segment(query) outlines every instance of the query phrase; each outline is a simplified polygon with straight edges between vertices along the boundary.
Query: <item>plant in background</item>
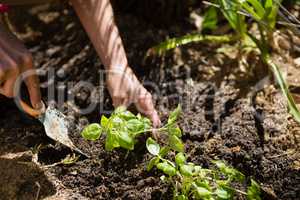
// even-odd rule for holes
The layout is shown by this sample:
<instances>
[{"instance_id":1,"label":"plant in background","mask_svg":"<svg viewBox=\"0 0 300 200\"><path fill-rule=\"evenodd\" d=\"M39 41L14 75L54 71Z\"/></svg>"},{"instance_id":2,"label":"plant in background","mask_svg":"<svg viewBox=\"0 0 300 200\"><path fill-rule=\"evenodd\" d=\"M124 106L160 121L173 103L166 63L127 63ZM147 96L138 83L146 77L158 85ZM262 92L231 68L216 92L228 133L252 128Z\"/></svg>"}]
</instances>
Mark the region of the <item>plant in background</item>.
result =
<instances>
[{"instance_id":1,"label":"plant in background","mask_svg":"<svg viewBox=\"0 0 300 200\"><path fill-rule=\"evenodd\" d=\"M292 96L289 90L289 88L278 66L273 61L271 57L272 49L275 48L273 35L279 10L282 0L216 0L209 2L205 2L211 5L205 15L203 26L204 29L212 29L216 28L218 21L218 16L217 12L220 10L236 34L234 35L210 35L194 34L168 40L150 49L148 53L155 54L161 54L168 50L175 48L175 47L193 42L211 42L220 43L238 41L239 43L240 55L248 51L242 51L247 47L251 47L249 51L259 50L261 59L266 66L271 70L281 89L287 101L289 110L293 117L300 123L300 113ZM259 35L255 35L248 30L248 18L254 19L258 26Z\"/></svg>"},{"instance_id":2,"label":"plant in background","mask_svg":"<svg viewBox=\"0 0 300 200\"><path fill-rule=\"evenodd\" d=\"M232 199L235 193L246 195L249 200L260 200L260 186L252 179L251 184L248 188L246 193L236 188L237 183L241 184L245 184L245 177L242 173L220 161L215 161L211 162L216 166L212 169L207 169L195 164L191 162L187 162L186 156L184 152L184 144L181 139L182 133L177 123L178 118L182 111L180 105L172 112L171 112L166 124L160 128L152 128L149 119L141 116L140 114L135 115L128 111L123 107L117 108L109 118L102 116L100 124L95 123L89 125L82 131L82 135L85 139L94 141L100 138L103 132L106 134L105 146L106 150L110 151L119 147L129 150L134 150L135 140L140 134L154 131L160 134L166 140L160 142L164 144L163 148L155 139L149 137L146 142L146 146L149 153L153 156L146 167L149 172L155 167L164 173L161 179L171 184L173 188L173 197L177 200L200 199L206 200L223 199ZM173 160L167 159L171 156L175 156Z\"/></svg>"}]
</instances>

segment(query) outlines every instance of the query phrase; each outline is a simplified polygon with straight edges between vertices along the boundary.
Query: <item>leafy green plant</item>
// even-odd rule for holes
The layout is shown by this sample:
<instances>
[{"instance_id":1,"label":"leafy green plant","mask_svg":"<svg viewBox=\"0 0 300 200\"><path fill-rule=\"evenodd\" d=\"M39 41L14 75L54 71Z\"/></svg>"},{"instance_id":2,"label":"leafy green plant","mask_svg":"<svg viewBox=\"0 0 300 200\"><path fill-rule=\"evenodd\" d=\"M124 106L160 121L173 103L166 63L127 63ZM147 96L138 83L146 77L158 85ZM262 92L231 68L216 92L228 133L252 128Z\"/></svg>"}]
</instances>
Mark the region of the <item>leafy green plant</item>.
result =
<instances>
[{"instance_id":1,"label":"leafy green plant","mask_svg":"<svg viewBox=\"0 0 300 200\"><path fill-rule=\"evenodd\" d=\"M294 119L300 123L300 112L291 94L287 83L278 66L274 63L271 57L272 49L275 48L273 34L276 24L279 10L282 0L215 0L210 2L211 6L205 15L203 24L205 29L214 29L218 21L218 16L216 12L218 8L236 33L236 35L224 35L220 36L195 34L170 39L148 50L154 54L161 54L166 51L175 48L175 47L193 42L212 42L223 43L233 41L239 41L240 45L240 55L241 55L243 47L251 47L251 50L259 50L261 59L266 66L270 69L278 83L280 88L283 93L288 105L289 110ZM259 35L255 35L248 31L248 24L247 17L254 19L258 26Z\"/></svg>"},{"instance_id":2,"label":"leafy green plant","mask_svg":"<svg viewBox=\"0 0 300 200\"><path fill-rule=\"evenodd\" d=\"M173 196L176 200L199 199L207 200L222 199L232 199L236 192L237 193L247 196L248 200L260 200L260 186L253 180L251 180L251 185L248 187L247 192L242 191L234 187L238 184L245 184L245 176L240 172L234 168L227 165L221 161L211 161L216 166L212 169L207 169L193 163L187 161L186 155L182 152L175 151L171 151L172 147L168 146L161 147L155 140L150 137L147 140L146 145L148 152L154 156L147 165L147 170L149 171L155 167L164 173L161 177L162 181L169 183L173 186ZM173 161L166 158L169 155L175 155Z\"/></svg>"},{"instance_id":3,"label":"leafy green plant","mask_svg":"<svg viewBox=\"0 0 300 200\"><path fill-rule=\"evenodd\" d=\"M201 199L205 200L224 199L232 199L235 193L245 194L249 200L259 200L260 193L260 186L253 180L246 193L233 187L237 183L244 184L245 177L242 173L220 161L215 161L211 162L216 166L212 169L207 169L193 163L187 162L187 158L184 152L184 144L181 139L182 133L177 123L179 117L182 111L180 104L169 116L166 125L156 129L151 127L150 120L140 115L135 115L128 111L123 107L117 108L109 118L102 116L100 124L91 124L82 131L82 135L85 139L93 141L99 139L102 133L106 134L105 146L106 150L110 151L119 147L133 151L136 137L143 133L154 131L164 135L166 139L162 147L153 137L148 137L146 143L146 147L149 153L153 156L146 167L148 171L152 170L154 167L163 172L162 180L171 184L173 188L173 195L175 200ZM168 159L171 155L175 157L172 161Z\"/></svg>"},{"instance_id":4,"label":"leafy green plant","mask_svg":"<svg viewBox=\"0 0 300 200\"><path fill-rule=\"evenodd\" d=\"M143 133L150 132L154 132L164 134L168 136L171 148L178 151L183 151L183 144L179 137L181 137L181 132L179 128L176 123L177 118L181 111L181 107L179 106L171 113L166 125L160 128L156 129L151 127L151 123L149 119L144 117L139 114L135 115L128 111L127 111L125 107L120 107L115 110L109 118L102 116L100 124L95 123L91 124L84 129L81 134L83 138L94 141L100 138L103 131L106 135L105 146L106 150L110 151L116 148L121 147L128 150L134 150L135 138Z\"/></svg>"}]
</instances>

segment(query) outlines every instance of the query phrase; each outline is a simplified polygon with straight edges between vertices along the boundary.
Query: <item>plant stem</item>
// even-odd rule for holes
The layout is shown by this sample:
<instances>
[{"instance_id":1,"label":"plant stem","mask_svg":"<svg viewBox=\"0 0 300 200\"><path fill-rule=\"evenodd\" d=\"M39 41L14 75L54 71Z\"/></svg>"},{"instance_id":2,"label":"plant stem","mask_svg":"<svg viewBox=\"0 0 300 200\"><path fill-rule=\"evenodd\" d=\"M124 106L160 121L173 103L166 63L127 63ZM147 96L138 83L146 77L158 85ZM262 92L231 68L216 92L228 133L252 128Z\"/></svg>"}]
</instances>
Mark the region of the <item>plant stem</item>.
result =
<instances>
[{"instance_id":1,"label":"plant stem","mask_svg":"<svg viewBox=\"0 0 300 200\"><path fill-rule=\"evenodd\" d=\"M234 189L235 191L241 194L246 195L247 195L247 193L242 191L238 189Z\"/></svg>"},{"instance_id":2,"label":"plant stem","mask_svg":"<svg viewBox=\"0 0 300 200\"><path fill-rule=\"evenodd\" d=\"M160 132L168 130L167 129L165 126L157 129L154 128L150 129L149 129L138 131L132 134L136 135L141 133L152 132Z\"/></svg>"}]
</instances>

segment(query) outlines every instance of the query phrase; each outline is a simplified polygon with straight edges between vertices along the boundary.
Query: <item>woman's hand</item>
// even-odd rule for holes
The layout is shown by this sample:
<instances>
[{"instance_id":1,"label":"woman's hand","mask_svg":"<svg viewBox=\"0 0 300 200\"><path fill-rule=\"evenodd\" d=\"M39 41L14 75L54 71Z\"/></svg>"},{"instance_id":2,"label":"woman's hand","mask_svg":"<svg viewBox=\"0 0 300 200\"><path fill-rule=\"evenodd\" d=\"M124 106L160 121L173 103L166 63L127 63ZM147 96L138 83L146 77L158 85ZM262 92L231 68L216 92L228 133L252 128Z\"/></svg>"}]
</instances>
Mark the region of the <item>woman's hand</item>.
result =
<instances>
[{"instance_id":1,"label":"woman's hand","mask_svg":"<svg viewBox=\"0 0 300 200\"><path fill-rule=\"evenodd\" d=\"M108 89L112 98L114 107L122 105L126 106L126 107L132 103L134 103L137 109L151 119L154 127L160 126L160 120L156 110L155 110L152 99L152 95L148 92L138 80L130 68L126 67L125 69L116 68L108 70L106 74L107 80L106 78Z\"/></svg>"},{"instance_id":2,"label":"woman's hand","mask_svg":"<svg viewBox=\"0 0 300 200\"><path fill-rule=\"evenodd\" d=\"M25 78L25 82L29 93L32 106L36 109L39 109L41 105L41 97L38 78L34 71L32 57L30 53L20 41L11 33L4 29L0 21L0 93L10 98L15 97L17 94L14 93L15 84L19 76L31 70Z\"/></svg>"}]
</instances>

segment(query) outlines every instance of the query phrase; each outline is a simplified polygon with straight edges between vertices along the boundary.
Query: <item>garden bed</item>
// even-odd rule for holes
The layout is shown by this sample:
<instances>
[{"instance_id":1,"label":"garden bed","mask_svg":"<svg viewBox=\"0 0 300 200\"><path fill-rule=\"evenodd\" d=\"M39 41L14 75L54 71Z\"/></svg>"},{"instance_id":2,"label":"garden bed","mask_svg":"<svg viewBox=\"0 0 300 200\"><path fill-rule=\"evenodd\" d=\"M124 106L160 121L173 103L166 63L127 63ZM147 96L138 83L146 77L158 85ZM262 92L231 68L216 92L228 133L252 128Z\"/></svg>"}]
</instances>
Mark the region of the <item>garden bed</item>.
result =
<instances>
[{"instance_id":1,"label":"garden bed","mask_svg":"<svg viewBox=\"0 0 300 200\"><path fill-rule=\"evenodd\" d=\"M236 60L228 55L216 52L219 45L196 44L178 49L162 58L144 58L147 49L164 40L167 35L179 35L189 31L173 25L168 31L157 28L129 14L119 13L116 18L127 50L130 63L139 78L145 82L150 81L157 84L160 90L150 88L156 101L156 106L164 122L170 111L180 103L183 108L183 114L179 120L180 126L183 130L188 160L205 167L211 167L211 160L218 159L224 160L241 171L248 177L252 177L263 185L263 199L298 199L300 195L300 177L299 126L288 113L285 101L280 91L270 83L260 87L256 87L268 74L253 54L251 73L236 68ZM145 147L145 137L140 139L134 151L116 150L112 152L105 152L102 140L95 142L85 142L78 133L73 133L73 138L80 149L92 156L88 158L81 156L78 161L69 166L45 167L61 160L72 151L55 143L46 137L42 126L37 122L20 113L12 101L1 98L0 141L0 175L5 178L1 180L0 199L35 199L37 195L41 198L74 199L171 199L172 193L168 185L159 180L161 174L158 170L146 171L146 166L150 158ZM62 87L67 81L77 83L83 79L99 87L99 76L94 72L100 70L101 64L88 39L71 9L67 7L61 8L55 7L34 9L38 18L27 13L26 34L21 34L35 57L35 65L47 71L54 67L57 72L62 65L69 72L64 75L56 72L55 79ZM73 107L65 102L64 107L71 109L66 113L83 127L88 122L98 122L102 113L100 107L110 111L112 107L108 93L105 89L94 112L84 117L76 113ZM74 92L77 105L84 107L94 100L85 91L80 89ZM28 151L40 144L44 145L36 159L39 165L30 162L35 155ZM300 56L300 52L290 52L295 58ZM47 88L43 88L43 92L46 101ZM41 77L42 82L48 79L46 75ZM57 91L66 92L61 86Z\"/></svg>"}]
</instances>

